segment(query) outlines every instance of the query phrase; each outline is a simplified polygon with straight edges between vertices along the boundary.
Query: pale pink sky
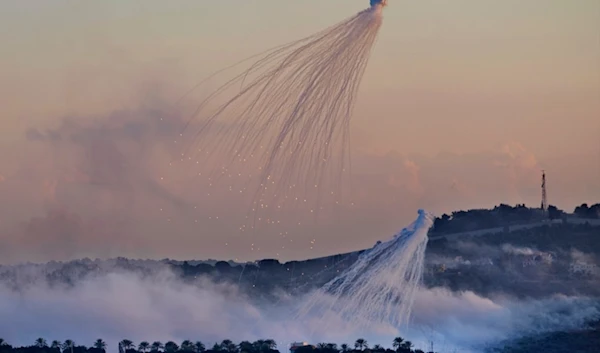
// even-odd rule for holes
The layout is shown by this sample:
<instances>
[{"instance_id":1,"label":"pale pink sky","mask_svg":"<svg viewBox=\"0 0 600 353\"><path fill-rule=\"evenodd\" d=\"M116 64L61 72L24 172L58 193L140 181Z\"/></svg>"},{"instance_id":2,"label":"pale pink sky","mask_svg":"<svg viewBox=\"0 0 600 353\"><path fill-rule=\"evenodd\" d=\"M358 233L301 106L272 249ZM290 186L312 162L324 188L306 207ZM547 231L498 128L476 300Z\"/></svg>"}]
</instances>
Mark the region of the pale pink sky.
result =
<instances>
[{"instance_id":1,"label":"pale pink sky","mask_svg":"<svg viewBox=\"0 0 600 353\"><path fill-rule=\"evenodd\" d=\"M148 117L148 107L159 107L165 117L172 115L172 103L199 79L243 57L320 30L364 8L369 1L356 0L252 1L97 1L84 4L74 1L8 1L0 2L0 150L0 200L0 247L12 261L60 259L84 256L114 256L248 259L259 257L303 258L362 248L388 236L414 218L420 206L438 213L505 203L539 204L539 170L547 169L550 202L569 211L582 202L600 202L600 3L595 0L518 0L391 1L360 92L352 126L356 207L319 226L296 227L286 239L267 233L243 238L232 224L244 214L237 199L215 196L213 201L201 196L205 190L190 181L161 184L160 176L182 179L184 174L166 170L167 146L175 132ZM25 134L28 129L86 136L81 142L54 141ZM125 134L131 121L144 126L142 137ZM207 215L220 212L233 221L209 222ZM190 205L205 209L186 214ZM66 116L79 125L65 124Z\"/></svg>"}]
</instances>

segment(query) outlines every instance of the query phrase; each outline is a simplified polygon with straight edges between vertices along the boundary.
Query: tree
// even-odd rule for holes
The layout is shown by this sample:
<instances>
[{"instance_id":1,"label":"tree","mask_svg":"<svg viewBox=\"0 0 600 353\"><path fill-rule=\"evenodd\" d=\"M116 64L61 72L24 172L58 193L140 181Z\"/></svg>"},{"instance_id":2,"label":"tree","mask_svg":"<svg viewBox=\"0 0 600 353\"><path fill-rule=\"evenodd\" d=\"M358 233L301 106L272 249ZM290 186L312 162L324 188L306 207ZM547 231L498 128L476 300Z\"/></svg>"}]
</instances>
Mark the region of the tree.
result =
<instances>
[{"instance_id":1,"label":"tree","mask_svg":"<svg viewBox=\"0 0 600 353\"><path fill-rule=\"evenodd\" d=\"M373 350L377 351L381 351L384 350L383 347L379 344L377 344L373 346Z\"/></svg>"},{"instance_id":2,"label":"tree","mask_svg":"<svg viewBox=\"0 0 600 353\"><path fill-rule=\"evenodd\" d=\"M60 350L62 345L62 343L61 342L57 340L53 340L50 347L51 347L51 348L56 350L56 349Z\"/></svg>"},{"instance_id":3,"label":"tree","mask_svg":"<svg viewBox=\"0 0 600 353\"><path fill-rule=\"evenodd\" d=\"M46 340L43 338L38 338L37 340L36 338L34 345L38 348L44 348L48 347Z\"/></svg>"},{"instance_id":4,"label":"tree","mask_svg":"<svg viewBox=\"0 0 600 353\"><path fill-rule=\"evenodd\" d=\"M349 349L349 348L348 344L345 343L341 345L341 348L342 352L346 353Z\"/></svg>"},{"instance_id":5,"label":"tree","mask_svg":"<svg viewBox=\"0 0 600 353\"><path fill-rule=\"evenodd\" d=\"M158 352L163 349L164 349L164 345L159 341L154 341L151 346L151 351L154 352Z\"/></svg>"},{"instance_id":6,"label":"tree","mask_svg":"<svg viewBox=\"0 0 600 353\"><path fill-rule=\"evenodd\" d=\"M401 346L401 347L403 350L403 351L408 353L412 351L413 345L411 341L404 341Z\"/></svg>"},{"instance_id":7,"label":"tree","mask_svg":"<svg viewBox=\"0 0 600 353\"><path fill-rule=\"evenodd\" d=\"M188 352L193 352L195 348L193 342L190 340L184 340L181 345L180 349L183 351Z\"/></svg>"},{"instance_id":8,"label":"tree","mask_svg":"<svg viewBox=\"0 0 600 353\"><path fill-rule=\"evenodd\" d=\"M125 339L119 343L124 350L126 351L130 349L135 349L135 346L131 340Z\"/></svg>"},{"instance_id":9,"label":"tree","mask_svg":"<svg viewBox=\"0 0 600 353\"><path fill-rule=\"evenodd\" d=\"M145 353L149 351L150 349L150 343L146 341L142 341L138 346L138 350L141 352Z\"/></svg>"},{"instance_id":10,"label":"tree","mask_svg":"<svg viewBox=\"0 0 600 353\"><path fill-rule=\"evenodd\" d=\"M101 339L97 339L93 344L94 348L101 350L106 350L106 342Z\"/></svg>"},{"instance_id":11,"label":"tree","mask_svg":"<svg viewBox=\"0 0 600 353\"><path fill-rule=\"evenodd\" d=\"M368 348L368 344L366 340L362 338L358 338L360 339L357 339L354 345L357 350L363 350Z\"/></svg>"},{"instance_id":12,"label":"tree","mask_svg":"<svg viewBox=\"0 0 600 353\"><path fill-rule=\"evenodd\" d=\"M574 211L574 214L581 218L587 218L589 210L587 203L583 203L582 205L576 207Z\"/></svg>"},{"instance_id":13,"label":"tree","mask_svg":"<svg viewBox=\"0 0 600 353\"><path fill-rule=\"evenodd\" d=\"M202 353L206 351L205 345L200 341L197 341L194 346L195 348L195 352L198 353Z\"/></svg>"},{"instance_id":14,"label":"tree","mask_svg":"<svg viewBox=\"0 0 600 353\"><path fill-rule=\"evenodd\" d=\"M273 350L277 348L277 344L276 344L275 340L271 339L266 339L264 342L267 348Z\"/></svg>"},{"instance_id":15,"label":"tree","mask_svg":"<svg viewBox=\"0 0 600 353\"><path fill-rule=\"evenodd\" d=\"M250 353L255 351L255 347L254 346L251 342L247 341L243 341L239 343L239 348L242 353Z\"/></svg>"},{"instance_id":16,"label":"tree","mask_svg":"<svg viewBox=\"0 0 600 353\"><path fill-rule=\"evenodd\" d=\"M8 344L4 339L0 338L0 347L4 347L9 345Z\"/></svg>"},{"instance_id":17,"label":"tree","mask_svg":"<svg viewBox=\"0 0 600 353\"><path fill-rule=\"evenodd\" d=\"M326 345L326 349L330 350L331 351L336 351L337 353L338 349L337 344L333 343L329 343Z\"/></svg>"},{"instance_id":18,"label":"tree","mask_svg":"<svg viewBox=\"0 0 600 353\"><path fill-rule=\"evenodd\" d=\"M222 349L230 353L235 353L238 351L238 347L230 340L227 339L222 341L221 346Z\"/></svg>"},{"instance_id":19,"label":"tree","mask_svg":"<svg viewBox=\"0 0 600 353\"><path fill-rule=\"evenodd\" d=\"M401 346L404 342L404 339L401 337L395 337L393 341L393 347L397 352Z\"/></svg>"},{"instance_id":20,"label":"tree","mask_svg":"<svg viewBox=\"0 0 600 353\"><path fill-rule=\"evenodd\" d=\"M177 352L179 349L178 345L175 342L171 341L170 341L165 344L164 349L165 352L172 353Z\"/></svg>"},{"instance_id":21,"label":"tree","mask_svg":"<svg viewBox=\"0 0 600 353\"><path fill-rule=\"evenodd\" d=\"M256 340L258 341L253 342L254 351L257 352L262 352L265 350L265 346L266 346L265 340Z\"/></svg>"},{"instance_id":22,"label":"tree","mask_svg":"<svg viewBox=\"0 0 600 353\"><path fill-rule=\"evenodd\" d=\"M68 351L72 352L75 344L76 343L72 340L68 339L63 343L62 348L63 351Z\"/></svg>"}]
</instances>

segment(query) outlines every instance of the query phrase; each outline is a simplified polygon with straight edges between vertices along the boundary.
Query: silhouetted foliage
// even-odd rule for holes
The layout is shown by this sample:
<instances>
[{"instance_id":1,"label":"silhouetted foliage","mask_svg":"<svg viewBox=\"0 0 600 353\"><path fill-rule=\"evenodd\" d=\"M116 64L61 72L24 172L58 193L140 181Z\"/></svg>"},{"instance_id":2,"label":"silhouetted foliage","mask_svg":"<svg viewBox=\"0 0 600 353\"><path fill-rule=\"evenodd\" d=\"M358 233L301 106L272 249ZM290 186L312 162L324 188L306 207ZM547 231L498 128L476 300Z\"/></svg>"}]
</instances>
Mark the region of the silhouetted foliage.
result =
<instances>
[{"instance_id":1,"label":"silhouetted foliage","mask_svg":"<svg viewBox=\"0 0 600 353\"><path fill-rule=\"evenodd\" d=\"M244 341L237 344L227 339L215 344L210 350L206 350L205 345L200 341L185 340L179 345L173 341L165 342L155 341L151 344L147 341L140 342L137 346L130 340L125 339L118 343L119 352L131 353L162 352L187 353L193 352L198 353L204 352L209 353L221 352L226 353L280 353L274 340L270 339L258 340L254 342ZM422 353L422 350L413 350L411 343L400 338L394 340L394 350L384 348L377 344L370 350L366 340L361 338L356 340L354 350L349 349L347 343L339 346L335 343L320 343L315 346L309 345L298 347L293 353L357 353L361 352L374 353ZM106 342L101 339L96 340L90 347L78 346L71 340L65 341L62 345L57 341L53 341L52 345L48 346L45 339L40 338L35 341L32 346L20 347L13 347L0 337L0 353L71 353L71 351L79 353L106 353ZM396 342L402 342L398 346Z\"/></svg>"},{"instance_id":2,"label":"silhouetted foliage","mask_svg":"<svg viewBox=\"0 0 600 353\"><path fill-rule=\"evenodd\" d=\"M581 218L588 219L599 219L600 217L600 203L595 204L591 206L588 206L588 204L584 203L581 205L576 207L574 211L575 215Z\"/></svg>"},{"instance_id":3,"label":"silhouetted foliage","mask_svg":"<svg viewBox=\"0 0 600 353\"><path fill-rule=\"evenodd\" d=\"M501 204L491 209L476 209L465 211L454 211L450 215L444 214L434 220L433 233L457 233L474 231L482 229L496 228L538 221L542 221L549 218L557 219L563 217L565 213L554 206L549 206L549 213L547 216L540 208L530 208L521 203L513 207L505 204Z\"/></svg>"}]
</instances>

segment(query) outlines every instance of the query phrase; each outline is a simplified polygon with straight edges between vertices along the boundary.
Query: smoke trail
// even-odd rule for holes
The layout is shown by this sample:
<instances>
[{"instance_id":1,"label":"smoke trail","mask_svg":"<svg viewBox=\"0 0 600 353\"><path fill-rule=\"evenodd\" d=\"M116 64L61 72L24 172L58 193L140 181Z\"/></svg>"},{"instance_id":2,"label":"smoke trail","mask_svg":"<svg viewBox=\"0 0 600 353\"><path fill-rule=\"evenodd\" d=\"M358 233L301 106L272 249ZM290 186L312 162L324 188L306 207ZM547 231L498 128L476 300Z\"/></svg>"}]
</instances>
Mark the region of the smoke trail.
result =
<instances>
[{"instance_id":1,"label":"smoke trail","mask_svg":"<svg viewBox=\"0 0 600 353\"><path fill-rule=\"evenodd\" d=\"M332 280L319 290L312 294L301 308L298 315L301 319L307 317L313 318L319 313L326 326L331 317L339 317L348 322L353 322L359 327L387 326L399 327L408 323L415 294L419 287L422 276L426 246L428 241L427 233L433 223L433 215L419 209L419 218L389 241L377 245L365 253L345 272Z\"/></svg>"},{"instance_id":2,"label":"smoke trail","mask_svg":"<svg viewBox=\"0 0 600 353\"><path fill-rule=\"evenodd\" d=\"M319 202L321 192L326 188L336 197L340 190L342 175L348 163L348 129L355 98L382 21L381 11L386 2L376 0L371 7L324 31L269 51L246 70L209 95L198 107L181 135L185 148L180 159L185 162L194 161L199 164L198 158L207 157L201 167L212 166L208 179L211 184L232 175L257 182L252 199L257 213L259 204L269 201L272 206L295 205L306 202L306 195L315 195L314 202ZM230 89L240 89L221 104L215 102ZM190 124L196 118L200 119L199 123ZM244 166L257 173L244 171ZM241 164L241 169L235 169L235 164Z\"/></svg>"}]
</instances>

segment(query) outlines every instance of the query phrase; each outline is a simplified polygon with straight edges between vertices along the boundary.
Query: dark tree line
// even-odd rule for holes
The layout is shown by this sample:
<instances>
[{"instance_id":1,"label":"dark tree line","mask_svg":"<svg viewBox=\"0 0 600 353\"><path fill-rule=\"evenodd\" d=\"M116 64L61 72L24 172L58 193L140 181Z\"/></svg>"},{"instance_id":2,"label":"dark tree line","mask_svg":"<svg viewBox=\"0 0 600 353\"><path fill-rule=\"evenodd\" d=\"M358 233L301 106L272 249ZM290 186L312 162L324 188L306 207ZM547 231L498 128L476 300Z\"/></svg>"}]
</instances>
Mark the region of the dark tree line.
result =
<instances>
[{"instance_id":1,"label":"dark tree line","mask_svg":"<svg viewBox=\"0 0 600 353\"><path fill-rule=\"evenodd\" d=\"M575 208L574 214L581 218L592 219L596 219L600 218L600 203L595 204L591 206L587 206L589 205L585 203Z\"/></svg>"},{"instance_id":2,"label":"dark tree line","mask_svg":"<svg viewBox=\"0 0 600 353\"><path fill-rule=\"evenodd\" d=\"M179 344L173 341L163 342L157 341L151 342L143 341L136 345L130 340L125 339L118 343L119 353L251 353L280 353L275 341L271 339L259 340L255 342L243 341L236 345L230 340L224 340L220 343L215 343L209 350L202 341L185 340ZM322 343L297 347L293 353L425 353L424 351L414 348L412 343L400 337L393 339L392 349L386 349L379 345L370 346L364 338L357 339L352 347L347 344ZM44 338L38 338L31 346L13 346L4 340L0 338L0 353L106 353L107 345L104 340L98 339L90 346L78 345L72 340L47 342Z\"/></svg>"},{"instance_id":3,"label":"dark tree line","mask_svg":"<svg viewBox=\"0 0 600 353\"><path fill-rule=\"evenodd\" d=\"M500 204L492 209L476 209L464 211L455 211L450 214L445 214L435 219L433 230L436 233L456 233L472 231L480 229L496 228L514 224L538 221L546 219L560 219L566 217L567 213L552 205L548 206L548 214L542 212L540 208L534 208L528 207L524 204L519 204L512 206L504 204ZM576 217L587 219L600 219L600 203L589 206L585 203L576 207L573 213Z\"/></svg>"},{"instance_id":4,"label":"dark tree line","mask_svg":"<svg viewBox=\"0 0 600 353\"><path fill-rule=\"evenodd\" d=\"M519 204L513 207L513 206L502 204L491 209L476 209L464 211L455 211L450 214L445 214L434 220L434 231L440 233L454 233L470 231L481 229L501 227L508 225L545 219L545 216L540 209L530 208L523 204ZM557 209L556 211L562 212Z\"/></svg>"}]
</instances>

